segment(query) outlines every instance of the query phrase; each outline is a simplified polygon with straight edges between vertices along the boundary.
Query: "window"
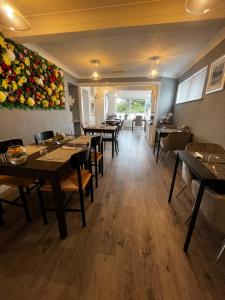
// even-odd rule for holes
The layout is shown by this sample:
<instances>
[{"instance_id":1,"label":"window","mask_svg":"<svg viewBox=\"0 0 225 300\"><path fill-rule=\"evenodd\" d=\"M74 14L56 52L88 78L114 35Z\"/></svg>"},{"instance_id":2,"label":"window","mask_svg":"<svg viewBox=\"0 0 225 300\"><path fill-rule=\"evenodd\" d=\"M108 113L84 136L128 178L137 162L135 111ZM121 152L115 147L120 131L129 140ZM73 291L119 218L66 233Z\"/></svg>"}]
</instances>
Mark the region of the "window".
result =
<instances>
[{"instance_id":1,"label":"window","mask_svg":"<svg viewBox=\"0 0 225 300\"><path fill-rule=\"evenodd\" d=\"M177 93L176 104L201 99L202 97L205 80L207 71L207 67L205 67L184 81L179 84Z\"/></svg>"},{"instance_id":2,"label":"window","mask_svg":"<svg viewBox=\"0 0 225 300\"><path fill-rule=\"evenodd\" d=\"M124 98L117 98L116 101L116 114L124 118L125 114L126 115L128 119L133 119L138 113L138 115L142 115L143 117L147 115L150 109L151 103L151 97L144 99L128 98L130 99Z\"/></svg>"}]
</instances>

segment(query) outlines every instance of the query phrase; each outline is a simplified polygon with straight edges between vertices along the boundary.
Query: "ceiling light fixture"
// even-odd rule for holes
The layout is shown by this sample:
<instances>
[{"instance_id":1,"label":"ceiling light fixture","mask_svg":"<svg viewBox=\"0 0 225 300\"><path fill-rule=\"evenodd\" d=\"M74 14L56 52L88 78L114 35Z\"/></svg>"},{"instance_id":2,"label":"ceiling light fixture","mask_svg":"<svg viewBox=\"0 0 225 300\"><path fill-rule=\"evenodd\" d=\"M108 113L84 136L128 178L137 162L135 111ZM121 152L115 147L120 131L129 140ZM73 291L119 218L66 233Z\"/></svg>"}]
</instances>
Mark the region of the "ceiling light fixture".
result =
<instances>
[{"instance_id":1,"label":"ceiling light fixture","mask_svg":"<svg viewBox=\"0 0 225 300\"><path fill-rule=\"evenodd\" d=\"M30 25L29 23L21 13L14 7L10 5L5 1L4 0L0 0L0 25L2 25L4 27L13 31L25 31L30 29Z\"/></svg>"},{"instance_id":2,"label":"ceiling light fixture","mask_svg":"<svg viewBox=\"0 0 225 300\"><path fill-rule=\"evenodd\" d=\"M207 13L219 6L224 1L220 0L187 0L185 6L187 13L197 15L202 15Z\"/></svg>"},{"instance_id":3,"label":"ceiling light fixture","mask_svg":"<svg viewBox=\"0 0 225 300\"><path fill-rule=\"evenodd\" d=\"M151 64L150 72L147 77L150 78L154 78L159 76L158 66L160 57L158 56L154 56L149 59Z\"/></svg>"},{"instance_id":4,"label":"ceiling light fixture","mask_svg":"<svg viewBox=\"0 0 225 300\"><path fill-rule=\"evenodd\" d=\"M90 77L91 79L97 81L102 79L102 78L98 72L97 70L98 66L100 63L100 61L96 59L94 59L90 61L91 63L95 65L95 68L93 72Z\"/></svg>"}]
</instances>

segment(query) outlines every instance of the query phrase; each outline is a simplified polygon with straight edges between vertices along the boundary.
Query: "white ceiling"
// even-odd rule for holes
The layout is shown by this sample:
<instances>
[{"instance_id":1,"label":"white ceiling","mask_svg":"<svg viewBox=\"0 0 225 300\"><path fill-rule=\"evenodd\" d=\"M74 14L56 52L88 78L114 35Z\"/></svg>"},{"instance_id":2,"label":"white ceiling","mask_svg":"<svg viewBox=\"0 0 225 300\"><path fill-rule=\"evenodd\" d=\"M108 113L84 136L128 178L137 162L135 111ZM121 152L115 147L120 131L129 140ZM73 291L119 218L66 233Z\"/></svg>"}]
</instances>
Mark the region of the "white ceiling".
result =
<instances>
[{"instance_id":1,"label":"white ceiling","mask_svg":"<svg viewBox=\"0 0 225 300\"><path fill-rule=\"evenodd\" d=\"M91 59L100 59L99 72L105 77L137 77L146 76L150 70L150 66L149 57L156 55L160 57L159 71L161 76L176 78L180 76L184 71L193 61L201 50L216 36L225 25L225 20L223 20L199 22L197 23L184 23L169 25L164 25L144 26L132 28L109 29L96 31L68 33L61 34L24 37L18 38L19 42L28 43L32 42L52 55L75 71L79 78L88 78L90 74L93 70L93 66L90 62ZM125 72L120 73L112 73L112 69L120 69Z\"/></svg>"}]
</instances>

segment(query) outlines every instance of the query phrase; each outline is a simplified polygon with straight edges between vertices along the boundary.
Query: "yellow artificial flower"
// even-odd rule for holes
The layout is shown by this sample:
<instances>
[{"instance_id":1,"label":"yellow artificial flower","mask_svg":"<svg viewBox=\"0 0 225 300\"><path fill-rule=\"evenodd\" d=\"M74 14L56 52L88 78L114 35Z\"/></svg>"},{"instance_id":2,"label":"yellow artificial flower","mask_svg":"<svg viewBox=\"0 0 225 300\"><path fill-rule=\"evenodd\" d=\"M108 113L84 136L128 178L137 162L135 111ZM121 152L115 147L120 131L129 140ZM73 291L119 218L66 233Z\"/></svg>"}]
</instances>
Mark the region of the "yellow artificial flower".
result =
<instances>
[{"instance_id":1,"label":"yellow artificial flower","mask_svg":"<svg viewBox=\"0 0 225 300\"><path fill-rule=\"evenodd\" d=\"M15 73L18 75L20 75L21 71L21 69L22 68L18 67L15 69Z\"/></svg>"},{"instance_id":2,"label":"yellow artificial flower","mask_svg":"<svg viewBox=\"0 0 225 300\"><path fill-rule=\"evenodd\" d=\"M16 99L12 96L9 96L9 101L14 102L15 100Z\"/></svg>"},{"instance_id":3,"label":"yellow artificial flower","mask_svg":"<svg viewBox=\"0 0 225 300\"><path fill-rule=\"evenodd\" d=\"M55 77L57 78L59 75L59 70L57 68L55 71Z\"/></svg>"},{"instance_id":4,"label":"yellow artificial flower","mask_svg":"<svg viewBox=\"0 0 225 300\"><path fill-rule=\"evenodd\" d=\"M6 89L9 87L9 83L8 79L4 79L3 81L2 79L2 86L5 90Z\"/></svg>"},{"instance_id":5,"label":"yellow artificial flower","mask_svg":"<svg viewBox=\"0 0 225 300\"><path fill-rule=\"evenodd\" d=\"M42 101L42 106L46 108L49 106L49 101L45 100Z\"/></svg>"},{"instance_id":6,"label":"yellow artificial flower","mask_svg":"<svg viewBox=\"0 0 225 300\"><path fill-rule=\"evenodd\" d=\"M16 91L18 87L17 88L17 83L14 81L12 81L12 87L13 91Z\"/></svg>"},{"instance_id":7,"label":"yellow artificial flower","mask_svg":"<svg viewBox=\"0 0 225 300\"><path fill-rule=\"evenodd\" d=\"M27 100L27 102L28 106L33 107L35 104L35 102L33 98L31 97L30 96Z\"/></svg>"},{"instance_id":8,"label":"yellow artificial flower","mask_svg":"<svg viewBox=\"0 0 225 300\"><path fill-rule=\"evenodd\" d=\"M7 54L9 53L5 53L3 56L3 60L6 65L9 66L11 65L11 60L9 55Z\"/></svg>"},{"instance_id":9,"label":"yellow artificial flower","mask_svg":"<svg viewBox=\"0 0 225 300\"><path fill-rule=\"evenodd\" d=\"M26 77L23 76L21 79L22 79L23 83L26 83L27 81Z\"/></svg>"},{"instance_id":10,"label":"yellow artificial flower","mask_svg":"<svg viewBox=\"0 0 225 300\"><path fill-rule=\"evenodd\" d=\"M7 94L1 91L0 92L0 103L6 102L5 101L7 97ZM1 34L0 37L1 39Z\"/></svg>"},{"instance_id":11,"label":"yellow artificial flower","mask_svg":"<svg viewBox=\"0 0 225 300\"><path fill-rule=\"evenodd\" d=\"M23 95L21 95L19 100L22 105L25 101L25 99Z\"/></svg>"},{"instance_id":12,"label":"yellow artificial flower","mask_svg":"<svg viewBox=\"0 0 225 300\"><path fill-rule=\"evenodd\" d=\"M52 81L51 85L50 85L52 90L55 90L56 88L56 86Z\"/></svg>"},{"instance_id":13,"label":"yellow artificial flower","mask_svg":"<svg viewBox=\"0 0 225 300\"><path fill-rule=\"evenodd\" d=\"M53 95L52 94L52 90L49 88L46 89L49 96Z\"/></svg>"},{"instance_id":14,"label":"yellow artificial flower","mask_svg":"<svg viewBox=\"0 0 225 300\"><path fill-rule=\"evenodd\" d=\"M17 60L16 59L14 63L16 64L19 64L19 61Z\"/></svg>"},{"instance_id":15,"label":"yellow artificial flower","mask_svg":"<svg viewBox=\"0 0 225 300\"><path fill-rule=\"evenodd\" d=\"M20 78L18 82L19 87L20 86L23 86L24 83L22 78Z\"/></svg>"},{"instance_id":16,"label":"yellow artificial flower","mask_svg":"<svg viewBox=\"0 0 225 300\"><path fill-rule=\"evenodd\" d=\"M3 36L0 34L0 45L2 48L6 48L6 43Z\"/></svg>"},{"instance_id":17,"label":"yellow artificial flower","mask_svg":"<svg viewBox=\"0 0 225 300\"><path fill-rule=\"evenodd\" d=\"M30 66L30 61L29 57L25 57L24 62L26 66Z\"/></svg>"},{"instance_id":18,"label":"yellow artificial flower","mask_svg":"<svg viewBox=\"0 0 225 300\"><path fill-rule=\"evenodd\" d=\"M60 100L56 100L55 103L57 106L60 104Z\"/></svg>"},{"instance_id":19,"label":"yellow artificial flower","mask_svg":"<svg viewBox=\"0 0 225 300\"><path fill-rule=\"evenodd\" d=\"M53 95L51 99L52 99L53 103L54 102L57 100L56 96Z\"/></svg>"}]
</instances>

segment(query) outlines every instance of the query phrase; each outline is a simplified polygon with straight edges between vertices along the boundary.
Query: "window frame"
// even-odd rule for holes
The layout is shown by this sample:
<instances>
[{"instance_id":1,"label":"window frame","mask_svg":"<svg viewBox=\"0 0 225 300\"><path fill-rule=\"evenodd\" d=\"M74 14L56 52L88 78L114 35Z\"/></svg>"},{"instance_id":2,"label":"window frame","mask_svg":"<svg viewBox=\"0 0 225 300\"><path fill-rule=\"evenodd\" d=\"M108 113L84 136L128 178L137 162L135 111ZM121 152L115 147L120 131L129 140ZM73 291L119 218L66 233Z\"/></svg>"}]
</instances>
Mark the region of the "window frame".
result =
<instances>
[{"instance_id":1,"label":"window frame","mask_svg":"<svg viewBox=\"0 0 225 300\"><path fill-rule=\"evenodd\" d=\"M196 72L186 79L178 84L176 99L175 105L176 104L182 104L194 101L197 101L203 99L204 89L206 81L208 68L208 65L202 68L198 71ZM180 93L180 89L181 87L189 82L190 85L192 80L192 79L197 76L201 73L203 73L205 70L205 75L202 88L201 95L200 97L194 97L196 98L190 97L192 98L187 97L187 100L178 102L178 97Z\"/></svg>"}]
</instances>

